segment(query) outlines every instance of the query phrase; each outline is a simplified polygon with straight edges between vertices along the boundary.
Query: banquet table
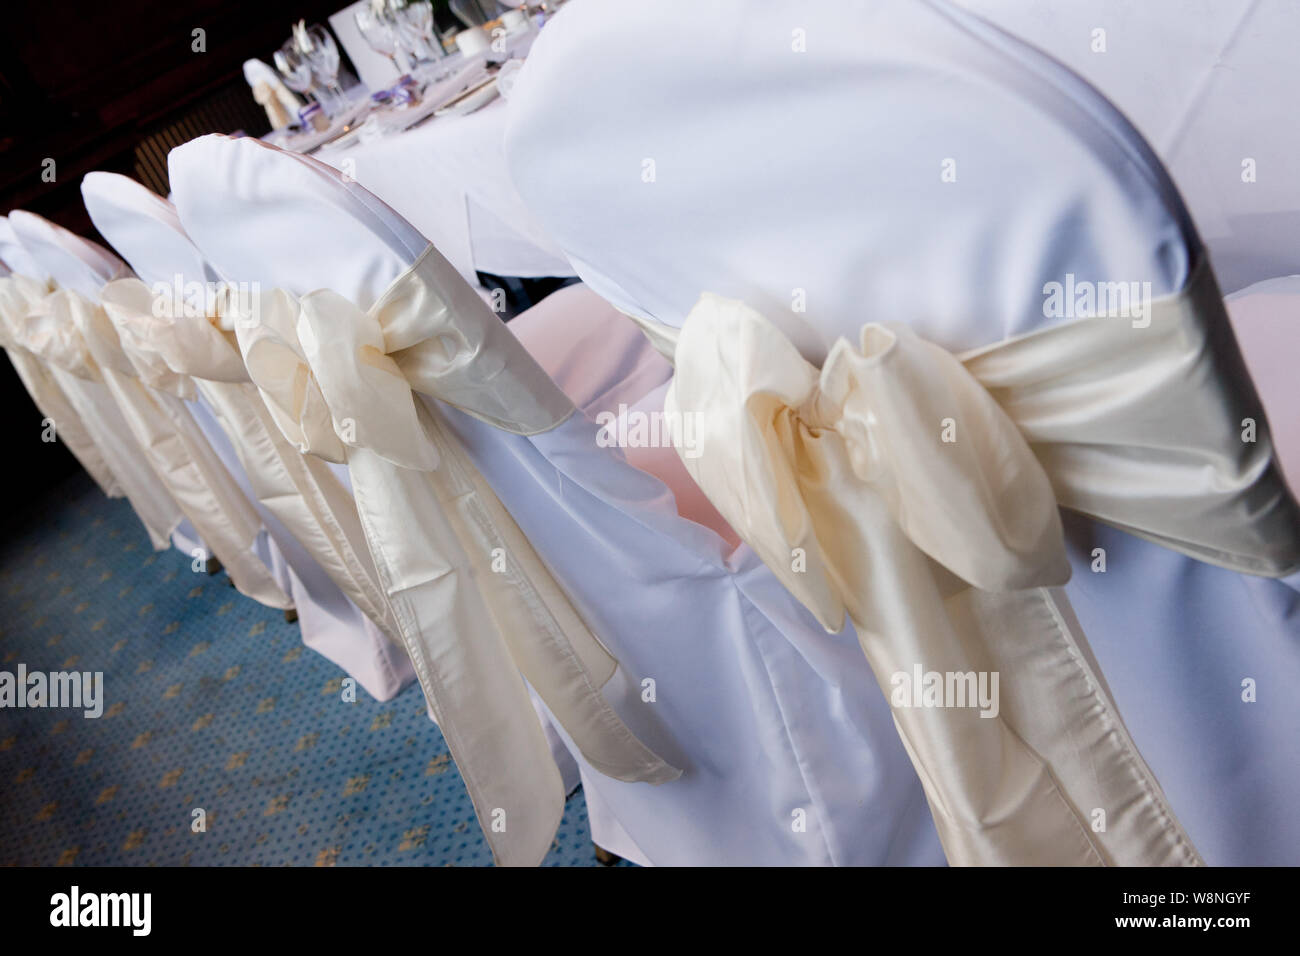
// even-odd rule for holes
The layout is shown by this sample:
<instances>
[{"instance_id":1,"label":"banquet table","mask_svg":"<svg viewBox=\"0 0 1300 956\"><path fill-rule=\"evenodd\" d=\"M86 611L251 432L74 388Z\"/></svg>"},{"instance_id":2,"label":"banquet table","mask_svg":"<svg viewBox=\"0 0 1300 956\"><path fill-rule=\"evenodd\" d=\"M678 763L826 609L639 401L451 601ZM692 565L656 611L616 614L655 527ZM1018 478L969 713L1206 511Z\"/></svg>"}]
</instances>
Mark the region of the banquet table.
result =
<instances>
[{"instance_id":1,"label":"banquet table","mask_svg":"<svg viewBox=\"0 0 1300 956\"><path fill-rule=\"evenodd\" d=\"M346 173L397 211L430 240L470 284L478 285L477 272L526 278L574 276L575 271L557 244L530 213L514 187L505 163L504 136L509 116L509 102L499 96L485 106L463 115L433 115L400 132L344 146L327 144L314 152L315 158ZM519 60L526 56L538 33L530 30L507 37L504 55ZM441 62L455 73L467 63L458 53ZM426 90L426 96L439 96L433 90Z\"/></svg>"},{"instance_id":2,"label":"banquet table","mask_svg":"<svg viewBox=\"0 0 1300 956\"><path fill-rule=\"evenodd\" d=\"M417 227L470 283L477 284L476 271L518 277L569 276L575 273L562 252L529 212L512 183L506 167L503 142L510 104L500 97L478 111L462 116L437 116L403 132L342 149L325 146L314 157L347 173Z\"/></svg>"}]
</instances>

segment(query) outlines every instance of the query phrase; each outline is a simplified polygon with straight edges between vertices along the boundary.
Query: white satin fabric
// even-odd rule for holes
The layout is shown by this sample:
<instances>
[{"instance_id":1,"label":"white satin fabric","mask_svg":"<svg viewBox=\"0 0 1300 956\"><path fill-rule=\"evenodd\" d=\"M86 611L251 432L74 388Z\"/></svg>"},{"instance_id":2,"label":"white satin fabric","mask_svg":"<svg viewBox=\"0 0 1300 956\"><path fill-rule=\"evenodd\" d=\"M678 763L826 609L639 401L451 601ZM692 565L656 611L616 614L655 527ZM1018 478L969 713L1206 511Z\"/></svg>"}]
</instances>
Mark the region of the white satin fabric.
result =
<instances>
[{"instance_id":1,"label":"white satin fabric","mask_svg":"<svg viewBox=\"0 0 1300 956\"><path fill-rule=\"evenodd\" d=\"M103 455L67 396L52 374L35 355L19 344L15 337L21 327L20 320L30 309L52 292L50 285L22 275L6 275L0 278L0 344L4 347L17 374L43 416L54 423L56 438L64 444L105 494L109 497L121 497L124 493Z\"/></svg>"},{"instance_id":2,"label":"white satin fabric","mask_svg":"<svg viewBox=\"0 0 1300 956\"><path fill-rule=\"evenodd\" d=\"M1236 350L1211 271L1203 263L1186 293L1154 304L1149 327L1134 328L1127 318L1096 317L1026 335L958 359L902 326L865 325L858 346L839 340L820 370L804 362L776 327L742 303L705 295L689 315L676 344L677 373L664 404L671 422L697 417L696 447L678 446L688 469L736 530L829 630L839 631L847 610L883 691L895 697L895 718L925 786L950 863L1186 865L1200 860L1122 724L1080 629L1048 588L1070 577L1056 504L1074 508L1215 564L1278 578L1300 570L1300 513L1275 466L1262 411ZM1002 674L998 711L915 708L897 689L897 676L921 672ZM1249 442L1241 437L1245 418L1261 423ZM1105 811L1105 828L1089 825L1097 807Z\"/></svg>"},{"instance_id":3,"label":"white satin fabric","mask_svg":"<svg viewBox=\"0 0 1300 956\"><path fill-rule=\"evenodd\" d=\"M592 630L621 663L602 693L639 738L684 771L680 779L654 787L613 779L593 769L570 739L589 799L617 809L619 829L643 849L636 852L606 832L594 838L619 853L658 864L935 864L943 859L921 788L853 636L829 636L747 548L738 551L713 532L681 517L665 484L628 464L620 448L601 447L598 424L587 414L572 414L554 429L529 436L510 434L445 404L422 398L454 433ZM223 275L285 287L299 295L329 287L366 309L425 249L418 232L363 190L304 158L282 154L254 141L206 137L172 151L170 170L177 207L188 234ZM565 385L572 394L613 395L618 371L569 363L589 380ZM533 334L562 341L566 310L542 305ZM305 240L334 236L302 255Z\"/></svg>"},{"instance_id":4,"label":"white satin fabric","mask_svg":"<svg viewBox=\"0 0 1300 956\"><path fill-rule=\"evenodd\" d=\"M805 360L819 367L838 338L856 341L866 321L897 321L956 354L1072 320L1043 309L1048 281L1149 282L1153 298L1179 293L1203 251L1169 177L1135 131L1092 89L1058 65L939 3L769 5L661 3L654 9L573 0L542 33L514 87L506 152L520 193L590 286L626 311L680 328L704 289L747 302L779 327ZM1298 577L1245 577L1068 512L1062 516L1073 577L1064 588L1135 740L1198 849L1211 864L1291 864L1300 858L1300 822L1291 809L1300 791L1300 739L1288 731L1300 720L1300 699L1283 689L1300 676ZM674 835L640 816L641 807L611 791L605 805L650 857ZM1244 702L1241 680L1265 681L1275 692ZM838 674L819 691L828 703L845 699ZM817 662L816 645L791 640L803 661Z\"/></svg>"},{"instance_id":5,"label":"white satin fabric","mask_svg":"<svg viewBox=\"0 0 1300 956\"><path fill-rule=\"evenodd\" d=\"M44 270L36 262L18 239L6 215L0 217L0 260L9 272L43 281L49 279Z\"/></svg>"},{"instance_id":6,"label":"white satin fabric","mask_svg":"<svg viewBox=\"0 0 1300 956\"><path fill-rule=\"evenodd\" d=\"M281 609L293 605L259 555L257 538L262 526L250 504L221 463L182 400L194 397L193 384L161 365L131 327L131 315L115 308L109 301L102 307L72 291L57 291L47 302L49 320L55 324L72 326L81 337L104 382L118 404L132 432L185 515L211 552L220 560L238 590L262 604Z\"/></svg>"},{"instance_id":7,"label":"white satin fabric","mask_svg":"<svg viewBox=\"0 0 1300 956\"><path fill-rule=\"evenodd\" d=\"M164 525L169 538L179 523L155 512L171 502L202 538L205 547L222 562L238 590L266 605L285 609L293 605L258 552L260 523L251 505L213 451L182 400L193 395L192 385L153 360L148 348L133 339L129 328L119 329L90 295L97 297L104 280L130 275L127 266L110 252L32 214L18 211L10 216L16 235L37 260L61 285L27 316L26 346L69 375L101 382L116 405L127 434L116 431L107 443L121 445L122 457L131 456L130 439L144 454L137 472L152 470L167 492L155 501L131 502L153 514L145 522L158 548ZM119 461L110 461L115 474L120 475Z\"/></svg>"},{"instance_id":8,"label":"white satin fabric","mask_svg":"<svg viewBox=\"0 0 1300 956\"><path fill-rule=\"evenodd\" d=\"M1291 275L1253 284L1227 297L1225 302L1246 363L1266 409L1270 413L1278 459L1294 494L1300 496L1300 391L1300 380L1296 378L1294 357L1300 353L1300 275Z\"/></svg>"},{"instance_id":9,"label":"white satin fabric","mask_svg":"<svg viewBox=\"0 0 1300 956\"><path fill-rule=\"evenodd\" d=\"M49 302L58 292L46 283L42 297L25 296L21 308L6 308L6 318L13 343L40 361L94 441L95 448L143 524L155 550L166 550L183 518L180 509L148 460L142 455L125 418L75 331L51 319Z\"/></svg>"},{"instance_id":10,"label":"white satin fabric","mask_svg":"<svg viewBox=\"0 0 1300 956\"><path fill-rule=\"evenodd\" d=\"M301 453L283 438L249 378L234 336L234 315L227 314L228 294L211 303L177 310L175 302L138 280L121 280L103 290L104 302L135 330L136 337L164 367L193 383L223 434L209 436L213 446L228 445L236 463L230 469L256 504L270 535L270 546L286 573L304 643L340 666L378 700L389 700L416 678L401 645L395 620L381 588L351 496L326 463ZM83 194L97 229L117 245L142 278L170 290L195 282L215 290L214 272L186 236L171 204L129 180L109 173L91 173L83 183Z\"/></svg>"},{"instance_id":11,"label":"white satin fabric","mask_svg":"<svg viewBox=\"0 0 1300 956\"><path fill-rule=\"evenodd\" d=\"M525 435L554 428L572 413L572 407L453 268L431 247L365 312L332 291L313 292L298 302L280 291L263 294L259 322L235 325L246 364L284 434L304 451L347 463L362 523L412 661L499 863L536 865L548 851L563 811L564 787L522 681L526 678L591 764L616 779L663 784L680 774L639 742L599 694L617 663L592 635L455 438L410 390L429 394L499 428Z\"/></svg>"},{"instance_id":12,"label":"white satin fabric","mask_svg":"<svg viewBox=\"0 0 1300 956\"><path fill-rule=\"evenodd\" d=\"M1300 6L1289 0L1065 0L1045 4L1032 0L955 0L959 4L1059 60L1103 93L1143 135L1175 181L1211 254L1222 290L1232 294L1255 282L1300 272L1300 181L1292 172L1300 144L1300 129L1285 120L1292 91L1300 85L1300 64L1293 52L1300 32Z\"/></svg>"}]
</instances>

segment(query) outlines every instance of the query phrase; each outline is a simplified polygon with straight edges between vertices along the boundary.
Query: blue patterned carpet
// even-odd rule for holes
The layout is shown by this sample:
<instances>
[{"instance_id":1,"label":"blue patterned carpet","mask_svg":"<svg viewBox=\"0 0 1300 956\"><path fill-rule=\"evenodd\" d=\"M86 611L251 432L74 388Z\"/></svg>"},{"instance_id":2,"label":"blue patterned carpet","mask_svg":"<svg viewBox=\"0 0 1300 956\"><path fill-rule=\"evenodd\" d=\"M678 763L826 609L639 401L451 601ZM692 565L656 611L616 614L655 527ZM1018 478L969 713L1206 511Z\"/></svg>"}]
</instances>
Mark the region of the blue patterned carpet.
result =
<instances>
[{"instance_id":1,"label":"blue patterned carpet","mask_svg":"<svg viewBox=\"0 0 1300 956\"><path fill-rule=\"evenodd\" d=\"M355 704L340 700L341 670L301 645L296 624L238 594L223 575L196 574L180 552L153 553L137 519L125 501L107 499L81 473L32 508L25 527L9 533L0 552L0 669L104 671L104 716L86 720L78 710L0 708L0 865L488 865L492 862L458 773L415 685L383 705L359 691ZM573 796L546 865L595 865L581 791ZM195 808L206 811L206 832L192 832Z\"/></svg>"}]
</instances>

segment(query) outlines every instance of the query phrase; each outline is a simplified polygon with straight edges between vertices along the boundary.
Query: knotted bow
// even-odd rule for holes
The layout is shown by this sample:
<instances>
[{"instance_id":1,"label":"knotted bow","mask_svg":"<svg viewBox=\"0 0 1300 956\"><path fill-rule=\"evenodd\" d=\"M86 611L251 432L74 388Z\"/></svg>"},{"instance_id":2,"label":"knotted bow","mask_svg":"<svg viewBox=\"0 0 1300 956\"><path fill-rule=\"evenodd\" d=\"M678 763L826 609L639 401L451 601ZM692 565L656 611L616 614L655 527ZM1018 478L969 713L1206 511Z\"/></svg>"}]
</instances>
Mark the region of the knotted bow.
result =
<instances>
[{"instance_id":1,"label":"knotted bow","mask_svg":"<svg viewBox=\"0 0 1300 956\"><path fill-rule=\"evenodd\" d=\"M66 311L54 308L56 301L75 294L59 289L51 283L42 296L32 296L34 289L28 284L28 308L14 313L13 339L18 344L47 362L81 379L96 382L102 381L101 371L85 338L75 324L65 320Z\"/></svg>"},{"instance_id":2,"label":"knotted bow","mask_svg":"<svg viewBox=\"0 0 1300 956\"><path fill-rule=\"evenodd\" d=\"M901 327L868 324L856 349L840 339L819 371L808 364L779 330L744 304L704 295L676 336L676 376L664 402L685 466L734 529L827 629L838 630L847 610L926 790L949 860L955 863L1196 863L1200 861L1127 733L1063 593L1046 587L1068 579L1057 506L1069 506L1204 560L1255 573L1283 576L1300 565L1300 513L1273 463L1264 416L1240 360L1211 271L1202 261L1182 294L1154 303L1149 328L1101 317L1053 327L957 358ZM981 712L912 687L914 681L950 688L980 677L1001 677L1000 692ZM1104 830L1084 822L1099 807L1107 816ZM1237 429L1257 422L1259 435L1243 443ZM642 319L666 343L674 334Z\"/></svg>"},{"instance_id":3,"label":"knotted bow","mask_svg":"<svg viewBox=\"0 0 1300 956\"><path fill-rule=\"evenodd\" d=\"M232 331L241 314L233 292L224 288L201 309L197 304L174 302L169 295L159 296L138 278L127 278L110 283L101 291L101 302L118 330L124 345L144 364L156 369L161 380L195 378L213 381L238 383L250 381Z\"/></svg>"},{"instance_id":4,"label":"knotted bow","mask_svg":"<svg viewBox=\"0 0 1300 956\"><path fill-rule=\"evenodd\" d=\"M293 606L255 550L261 523L252 506L216 456L188 410L173 392L151 390L142 378L137 359L150 376L178 388L180 381L144 342L125 345L104 308L71 290L59 290L46 299L42 313L32 315L45 341L59 339L63 353L82 348L114 398L126 424L177 505L226 568L234 584L243 593L270 607L285 608ZM41 354L56 362L52 348Z\"/></svg>"},{"instance_id":5,"label":"knotted bow","mask_svg":"<svg viewBox=\"0 0 1300 956\"><path fill-rule=\"evenodd\" d=\"M967 582L991 591L1065 583L1069 576L1058 510L1050 481L1014 423L953 355L921 339L906 327L869 324L862 328L859 351L842 338L832 348L820 372L804 360L782 332L745 304L706 294L696 306L679 337L677 374L664 402L670 424L692 415L699 454L682 456L693 477L735 529L830 632L841 629L846 608L855 620L865 619L858 583L872 575L873 550L856 515L863 495L879 499L908 538L927 555ZM734 354L754 357L755 361L718 360Z\"/></svg>"},{"instance_id":6,"label":"knotted bow","mask_svg":"<svg viewBox=\"0 0 1300 956\"><path fill-rule=\"evenodd\" d=\"M20 275L0 276L0 343L7 351L13 366L44 418L55 423L57 437L64 443L108 497L122 497L125 492L65 391L39 357L22 345L20 340L26 315L55 289L52 282L42 282Z\"/></svg>"},{"instance_id":7,"label":"knotted bow","mask_svg":"<svg viewBox=\"0 0 1300 956\"><path fill-rule=\"evenodd\" d=\"M261 297L259 322L236 330L246 365L287 438L305 451L348 464L363 525L418 676L463 776L492 849L500 862L537 864L548 850L563 807L563 789L520 675L530 684L594 768L617 779L661 783L680 775L633 736L599 692L618 664L586 626L450 430L412 390L422 392L502 429L524 435L553 428L573 412L572 405L454 270L431 247L366 311L330 291L315 292L298 301L279 289ZM495 824L499 812L509 821L504 832Z\"/></svg>"},{"instance_id":8,"label":"knotted bow","mask_svg":"<svg viewBox=\"0 0 1300 956\"><path fill-rule=\"evenodd\" d=\"M114 281L101 290L101 300L138 365L155 369L154 382L173 380L199 389L215 409L228 432L258 500L281 521L312 554L333 581L396 647L402 645L397 623L380 586L352 499L323 462L304 457L284 440L268 409L252 384L235 336L235 328L256 322L255 303L244 299L234 287L224 285L205 303L177 302L169 286L160 295L137 278ZM379 696L389 692L385 684L369 688Z\"/></svg>"}]
</instances>

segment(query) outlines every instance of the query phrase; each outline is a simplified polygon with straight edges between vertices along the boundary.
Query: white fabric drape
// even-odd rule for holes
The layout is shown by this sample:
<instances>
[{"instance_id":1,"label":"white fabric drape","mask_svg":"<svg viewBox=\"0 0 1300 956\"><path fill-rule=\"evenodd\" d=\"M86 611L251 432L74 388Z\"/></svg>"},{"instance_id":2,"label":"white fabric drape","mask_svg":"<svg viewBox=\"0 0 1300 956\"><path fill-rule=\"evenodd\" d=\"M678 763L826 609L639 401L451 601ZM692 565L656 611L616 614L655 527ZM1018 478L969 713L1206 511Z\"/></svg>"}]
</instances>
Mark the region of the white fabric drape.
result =
<instances>
[{"instance_id":1,"label":"white fabric drape","mask_svg":"<svg viewBox=\"0 0 1300 956\"><path fill-rule=\"evenodd\" d=\"M18 318L52 291L51 285L20 275L0 276L0 343L6 350L14 369L43 416L54 422L56 434L100 488L109 497L122 497L124 493L91 435L70 401L50 372L36 356L18 344L14 337L18 324Z\"/></svg>"},{"instance_id":2,"label":"white fabric drape","mask_svg":"<svg viewBox=\"0 0 1300 956\"><path fill-rule=\"evenodd\" d=\"M1300 570L1300 513L1275 466L1264 413L1245 375L1210 268L1202 261L1184 293L1153 303L1148 322L1099 316L1029 334L957 357L901 326L865 325L857 348L840 338L818 372L778 328L742 303L705 295L676 336L676 374L664 404L686 466L721 513L785 584L833 632L850 616L923 783L949 860L959 864L1195 864L1201 861L1126 731L1064 594L1052 588L1069 578L1057 505L1075 509L1205 561L1277 578ZM991 708L910 697L908 680L932 673L1000 675Z\"/></svg>"},{"instance_id":3,"label":"white fabric drape","mask_svg":"<svg viewBox=\"0 0 1300 956\"><path fill-rule=\"evenodd\" d=\"M526 435L553 428L572 414L573 407L450 265L431 247L365 312L332 291L315 292L299 300L279 290L261 296L257 321L235 324L247 367L285 436L306 452L347 463L361 522L418 677L463 777L495 857L504 864L537 864L548 850L563 810L564 788L528 695L526 679L594 767L616 779L662 784L680 774L638 741L599 693L618 663L591 633L454 436L411 390L431 395L499 428Z\"/></svg>"},{"instance_id":4,"label":"white fabric drape","mask_svg":"<svg viewBox=\"0 0 1300 956\"><path fill-rule=\"evenodd\" d=\"M33 313L48 342L63 342L63 351L78 358L80 369L99 377L117 405L123 419L177 506L226 568L234 585L243 593L268 606L285 608L293 606L255 550L260 521L211 449L181 400L188 383L148 360L147 352L133 362L128 338L124 343L104 309L74 291L59 289L46 298ZM141 376L151 381L157 388L146 385ZM179 394L160 390L173 387Z\"/></svg>"},{"instance_id":5,"label":"white fabric drape","mask_svg":"<svg viewBox=\"0 0 1300 956\"><path fill-rule=\"evenodd\" d=\"M54 313L53 302L60 292L56 289L17 316L17 326L13 331L15 341L42 360L85 425L149 535L153 549L162 551L171 547L171 536L183 519L181 509L149 460L141 454L124 415L105 384L100 369L87 349L81 336L65 317L61 320Z\"/></svg>"},{"instance_id":6,"label":"white fabric drape","mask_svg":"<svg viewBox=\"0 0 1300 956\"><path fill-rule=\"evenodd\" d=\"M239 306L224 295L213 303L214 315L176 314L175 303L158 300L148 286L136 278L113 281L100 293L105 308L143 363L153 363L160 373L201 391L219 415L260 502L302 543L335 583L399 649L401 642L398 626L379 582L356 510L348 494L323 461L302 454L284 439L250 379L234 338Z\"/></svg>"}]
</instances>

